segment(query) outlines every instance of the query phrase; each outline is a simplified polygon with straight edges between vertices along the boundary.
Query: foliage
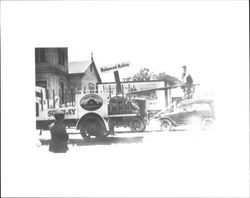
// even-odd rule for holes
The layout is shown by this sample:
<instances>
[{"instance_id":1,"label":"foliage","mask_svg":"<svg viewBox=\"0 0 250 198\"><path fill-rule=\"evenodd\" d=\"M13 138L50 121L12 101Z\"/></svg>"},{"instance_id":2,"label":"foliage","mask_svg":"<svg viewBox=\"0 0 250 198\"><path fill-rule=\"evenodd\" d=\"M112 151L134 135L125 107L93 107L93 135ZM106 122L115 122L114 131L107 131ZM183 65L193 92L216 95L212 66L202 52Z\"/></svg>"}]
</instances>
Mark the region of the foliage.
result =
<instances>
[{"instance_id":1,"label":"foliage","mask_svg":"<svg viewBox=\"0 0 250 198\"><path fill-rule=\"evenodd\" d=\"M159 80L163 80L166 81L169 86L179 85L181 81L176 77L169 75L164 72L160 72L159 74L155 74L153 75L153 79Z\"/></svg>"},{"instance_id":2,"label":"foliage","mask_svg":"<svg viewBox=\"0 0 250 198\"><path fill-rule=\"evenodd\" d=\"M132 77L132 80L135 81L146 81L151 80L153 74L152 73L148 68L142 68L139 72Z\"/></svg>"},{"instance_id":3,"label":"foliage","mask_svg":"<svg viewBox=\"0 0 250 198\"><path fill-rule=\"evenodd\" d=\"M176 77L169 75L164 72L161 72L157 74L155 74L152 72L147 68L142 68L140 71L130 78L134 81L142 81L157 80L161 80L166 81L169 86L172 86L180 84L180 80Z\"/></svg>"}]
</instances>

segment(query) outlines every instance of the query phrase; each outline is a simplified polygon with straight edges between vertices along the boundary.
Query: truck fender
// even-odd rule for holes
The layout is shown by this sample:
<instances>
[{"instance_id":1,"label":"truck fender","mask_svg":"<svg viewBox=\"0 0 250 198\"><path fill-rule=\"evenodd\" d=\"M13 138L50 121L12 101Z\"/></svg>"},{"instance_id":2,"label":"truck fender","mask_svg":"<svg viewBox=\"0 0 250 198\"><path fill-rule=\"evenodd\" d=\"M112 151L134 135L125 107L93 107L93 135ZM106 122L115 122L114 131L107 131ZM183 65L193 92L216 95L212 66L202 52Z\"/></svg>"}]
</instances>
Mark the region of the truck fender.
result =
<instances>
[{"instance_id":1,"label":"truck fender","mask_svg":"<svg viewBox=\"0 0 250 198\"><path fill-rule=\"evenodd\" d=\"M101 120L102 120L105 125L106 130L109 131L109 126L107 122L104 118L99 115L95 113L88 113L84 115L77 121L76 128L77 129L79 130L80 128L81 122L86 118L90 116L92 117L96 117Z\"/></svg>"}]
</instances>

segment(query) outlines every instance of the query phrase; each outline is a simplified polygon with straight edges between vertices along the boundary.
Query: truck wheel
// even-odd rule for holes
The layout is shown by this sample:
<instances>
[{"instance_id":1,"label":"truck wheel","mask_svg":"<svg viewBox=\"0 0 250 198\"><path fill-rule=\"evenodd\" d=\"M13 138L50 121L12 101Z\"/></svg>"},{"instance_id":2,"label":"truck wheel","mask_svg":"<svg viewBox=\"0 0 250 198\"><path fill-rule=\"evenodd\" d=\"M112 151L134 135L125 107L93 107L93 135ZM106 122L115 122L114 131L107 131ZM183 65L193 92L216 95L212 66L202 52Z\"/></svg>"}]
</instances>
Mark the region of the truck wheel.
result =
<instances>
[{"instance_id":1,"label":"truck wheel","mask_svg":"<svg viewBox=\"0 0 250 198\"><path fill-rule=\"evenodd\" d=\"M139 117L136 117L132 118L129 122L129 126L131 130L132 131L141 132L145 130L146 126L146 125L143 120L143 119Z\"/></svg>"},{"instance_id":2,"label":"truck wheel","mask_svg":"<svg viewBox=\"0 0 250 198\"><path fill-rule=\"evenodd\" d=\"M211 130L213 128L215 120L212 118L206 118L202 120L201 125L201 129L204 130Z\"/></svg>"},{"instance_id":3,"label":"truck wheel","mask_svg":"<svg viewBox=\"0 0 250 198\"><path fill-rule=\"evenodd\" d=\"M92 117L92 116L84 119L81 123L80 132L82 137L87 140L95 139L105 137L107 133L103 121L96 117Z\"/></svg>"},{"instance_id":4,"label":"truck wheel","mask_svg":"<svg viewBox=\"0 0 250 198\"><path fill-rule=\"evenodd\" d=\"M161 129L165 131L170 131L172 128L172 123L168 120L165 120L161 121Z\"/></svg>"}]
</instances>

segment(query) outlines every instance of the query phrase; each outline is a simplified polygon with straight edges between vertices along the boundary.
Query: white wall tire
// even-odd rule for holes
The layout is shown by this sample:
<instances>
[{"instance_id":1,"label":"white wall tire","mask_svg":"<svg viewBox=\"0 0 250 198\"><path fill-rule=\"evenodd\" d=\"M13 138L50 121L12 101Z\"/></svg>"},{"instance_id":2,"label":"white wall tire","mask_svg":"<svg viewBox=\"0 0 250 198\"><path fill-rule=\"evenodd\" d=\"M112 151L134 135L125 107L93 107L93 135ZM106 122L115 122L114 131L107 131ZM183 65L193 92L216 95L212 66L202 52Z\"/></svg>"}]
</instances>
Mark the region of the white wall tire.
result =
<instances>
[{"instance_id":1,"label":"white wall tire","mask_svg":"<svg viewBox=\"0 0 250 198\"><path fill-rule=\"evenodd\" d=\"M172 129L172 124L169 120L165 119L167 120L162 120L161 123L161 129L164 131L171 131Z\"/></svg>"},{"instance_id":2,"label":"white wall tire","mask_svg":"<svg viewBox=\"0 0 250 198\"><path fill-rule=\"evenodd\" d=\"M201 129L207 131L205 130L210 130L214 128L214 126L215 120L212 118L204 118L201 123Z\"/></svg>"}]
</instances>

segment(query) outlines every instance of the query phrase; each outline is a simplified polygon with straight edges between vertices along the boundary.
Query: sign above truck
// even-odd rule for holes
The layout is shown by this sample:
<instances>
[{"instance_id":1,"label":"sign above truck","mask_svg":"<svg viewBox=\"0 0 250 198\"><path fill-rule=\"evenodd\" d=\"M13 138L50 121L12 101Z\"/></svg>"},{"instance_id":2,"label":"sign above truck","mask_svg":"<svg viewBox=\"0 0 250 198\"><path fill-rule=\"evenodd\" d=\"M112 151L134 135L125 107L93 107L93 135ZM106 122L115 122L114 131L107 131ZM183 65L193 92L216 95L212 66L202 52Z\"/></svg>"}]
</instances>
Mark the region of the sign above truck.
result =
<instances>
[{"instance_id":1,"label":"sign above truck","mask_svg":"<svg viewBox=\"0 0 250 198\"><path fill-rule=\"evenodd\" d=\"M128 62L124 62L120 63L107 66L104 66L100 68L100 71L103 72L115 71L121 69L125 67L129 67L130 65L130 63Z\"/></svg>"}]
</instances>

